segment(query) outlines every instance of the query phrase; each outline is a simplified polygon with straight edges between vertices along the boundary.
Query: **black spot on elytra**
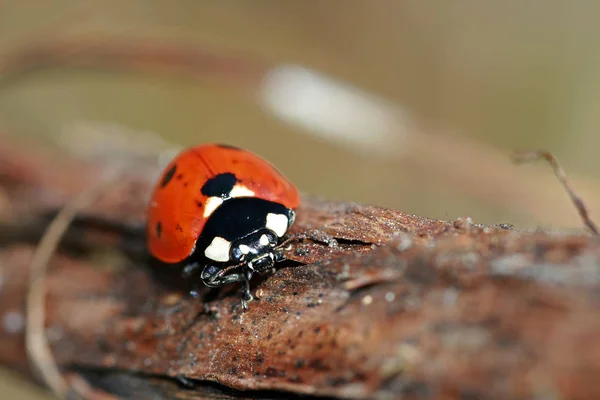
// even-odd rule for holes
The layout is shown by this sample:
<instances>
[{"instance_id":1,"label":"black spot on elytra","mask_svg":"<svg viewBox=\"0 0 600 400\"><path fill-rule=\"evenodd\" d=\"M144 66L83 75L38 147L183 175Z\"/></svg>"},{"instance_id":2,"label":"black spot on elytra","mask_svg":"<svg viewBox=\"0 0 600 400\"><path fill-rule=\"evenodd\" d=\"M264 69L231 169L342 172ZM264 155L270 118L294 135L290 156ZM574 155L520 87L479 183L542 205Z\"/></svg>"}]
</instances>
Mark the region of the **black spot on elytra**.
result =
<instances>
[{"instance_id":1,"label":"black spot on elytra","mask_svg":"<svg viewBox=\"0 0 600 400\"><path fill-rule=\"evenodd\" d=\"M183 232L183 229L179 223L176 225L176 230L180 232Z\"/></svg>"},{"instance_id":2,"label":"black spot on elytra","mask_svg":"<svg viewBox=\"0 0 600 400\"><path fill-rule=\"evenodd\" d=\"M235 185L238 180L234 174L230 173L222 173L208 180L204 185L201 190L202 194L207 197L220 197L224 198L228 197L231 191Z\"/></svg>"},{"instance_id":3,"label":"black spot on elytra","mask_svg":"<svg viewBox=\"0 0 600 400\"><path fill-rule=\"evenodd\" d=\"M240 148L232 145L224 144L217 144L217 146L222 148L234 150L241 150Z\"/></svg>"},{"instance_id":4,"label":"black spot on elytra","mask_svg":"<svg viewBox=\"0 0 600 400\"><path fill-rule=\"evenodd\" d=\"M175 174L177 167L177 165L175 164L168 170L167 170L163 176L161 183L161 187L164 188L172 179Z\"/></svg>"},{"instance_id":5,"label":"black spot on elytra","mask_svg":"<svg viewBox=\"0 0 600 400\"><path fill-rule=\"evenodd\" d=\"M195 202L197 207L200 208L202 208L203 204L201 203L203 202L197 201Z\"/></svg>"},{"instance_id":6,"label":"black spot on elytra","mask_svg":"<svg viewBox=\"0 0 600 400\"><path fill-rule=\"evenodd\" d=\"M162 226L161 222L158 222L156 225L156 234L158 238L160 238L162 234Z\"/></svg>"},{"instance_id":7,"label":"black spot on elytra","mask_svg":"<svg viewBox=\"0 0 600 400\"><path fill-rule=\"evenodd\" d=\"M182 172L181 174L180 172L178 175L177 173L176 179L178 180L182 180L183 176Z\"/></svg>"}]
</instances>

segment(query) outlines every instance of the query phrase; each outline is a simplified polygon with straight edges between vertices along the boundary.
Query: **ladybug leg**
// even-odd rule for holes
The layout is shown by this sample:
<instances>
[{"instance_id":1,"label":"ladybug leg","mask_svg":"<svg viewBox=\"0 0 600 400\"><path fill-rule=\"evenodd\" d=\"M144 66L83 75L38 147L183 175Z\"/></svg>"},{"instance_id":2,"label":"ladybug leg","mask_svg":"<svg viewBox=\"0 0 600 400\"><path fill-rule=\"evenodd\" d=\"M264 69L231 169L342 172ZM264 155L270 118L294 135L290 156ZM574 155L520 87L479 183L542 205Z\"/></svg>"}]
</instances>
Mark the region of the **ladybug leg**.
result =
<instances>
[{"instance_id":1,"label":"ladybug leg","mask_svg":"<svg viewBox=\"0 0 600 400\"><path fill-rule=\"evenodd\" d=\"M272 252L273 258L273 265L287 259L285 258L285 252L291 250L292 246L292 243L301 241L309 237L303 233L301 234L297 234L289 237L280 243L274 248ZM267 269L272 273L276 272L276 268L274 267Z\"/></svg>"},{"instance_id":2,"label":"ladybug leg","mask_svg":"<svg viewBox=\"0 0 600 400\"><path fill-rule=\"evenodd\" d=\"M284 260L285 258L284 252L285 250L289 250L289 243L285 243L288 241L284 241L281 245L274 249L273 253L274 259L274 263L277 263Z\"/></svg>"},{"instance_id":3,"label":"ladybug leg","mask_svg":"<svg viewBox=\"0 0 600 400\"><path fill-rule=\"evenodd\" d=\"M245 270L245 279L242 284L242 306L244 309L248 309L247 303L253 300L253 296L250 291L250 281L252 277L254 271L252 268L251 264L248 266L250 267Z\"/></svg>"},{"instance_id":4,"label":"ladybug leg","mask_svg":"<svg viewBox=\"0 0 600 400\"><path fill-rule=\"evenodd\" d=\"M308 239L325 244L330 247L336 248L340 246L339 245L336 239L330 235L324 232L317 230L310 230L299 235L304 239Z\"/></svg>"},{"instance_id":5,"label":"ladybug leg","mask_svg":"<svg viewBox=\"0 0 600 400\"><path fill-rule=\"evenodd\" d=\"M244 309L248 309L247 303L253 300L253 297L250 291L250 281L253 274L253 269L249 268L240 273L227 273L239 265L222 268L212 265L208 265L202 270L201 278L206 286L211 287L218 287L240 282L242 283L242 306Z\"/></svg>"},{"instance_id":6,"label":"ladybug leg","mask_svg":"<svg viewBox=\"0 0 600 400\"><path fill-rule=\"evenodd\" d=\"M198 271L201 267L200 263L195 262L193 263L187 264L184 268L182 272L182 277L187 279L193 275L198 272Z\"/></svg>"},{"instance_id":7,"label":"ladybug leg","mask_svg":"<svg viewBox=\"0 0 600 400\"><path fill-rule=\"evenodd\" d=\"M222 268L212 265L206 265L201 274L201 278L204 284L209 287L218 287L223 286L234 283L241 282L245 280L245 276L241 273L227 273L232 269L226 267Z\"/></svg>"},{"instance_id":8,"label":"ladybug leg","mask_svg":"<svg viewBox=\"0 0 600 400\"><path fill-rule=\"evenodd\" d=\"M316 230L310 230L292 236L280 243L277 247L278 248L289 250L290 246L292 242L296 242L308 239L325 244L330 247L336 248L339 247L339 244L335 238L323 232Z\"/></svg>"},{"instance_id":9,"label":"ladybug leg","mask_svg":"<svg viewBox=\"0 0 600 400\"><path fill-rule=\"evenodd\" d=\"M334 248L338 248L339 244L337 240L333 237L325 233L315 230L312 230L304 232L289 237L283 241L275 247L273 252L274 258L275 263L279 262L285 259L284 252L290 250L292 247L292 243L301 241L308 239L321 243L325 244L330 247Z\"/></svg>"},{"instance_id":10,"label":"ladybug leg","mask_svg":"<svg viewBox=\"0 0 600 400\"><path fill-rule=\"evenodd\" d=\"M242 299L241 301L243 309L247 310L248 308L248 302L252 301L254 299L253 296L250 291L250 282L247 278L242 283Z\"/></svg>"}]
</instances>

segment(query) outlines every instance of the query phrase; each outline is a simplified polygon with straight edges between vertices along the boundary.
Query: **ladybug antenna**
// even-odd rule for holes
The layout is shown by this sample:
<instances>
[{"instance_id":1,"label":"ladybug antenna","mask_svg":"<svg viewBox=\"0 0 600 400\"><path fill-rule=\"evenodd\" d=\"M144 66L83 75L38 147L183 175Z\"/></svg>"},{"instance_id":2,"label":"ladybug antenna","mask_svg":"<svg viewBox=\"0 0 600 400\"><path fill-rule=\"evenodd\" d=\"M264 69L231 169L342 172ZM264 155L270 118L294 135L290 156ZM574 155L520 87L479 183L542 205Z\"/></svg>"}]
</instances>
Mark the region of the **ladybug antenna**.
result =
<instances>
[{"instance_id":1,"label":"ladybug antenna","mask_svg":"<svg viewBox=\"0 0 600 400\"><path fill-rule=\"evenodd\" d=\"M289 249L288 246L289 245L294 242L300 241L308 237L304 234L298 234L290 237L283 241L274 248L276 250Z\"/></svg>"},{"instance_id":2,"label":"ladybug antenna","mask_svg":"<svg viewBox=\"0 0 600 400\"><path fill-rule=\"evenodd\" d=\"M221 269L219 275L225 275L229 273L231 271L241 267L245 265L243 264L247 264L248 265L250 263L241 262L240 263L228 266Z\"/></svg>"}]
</instances>

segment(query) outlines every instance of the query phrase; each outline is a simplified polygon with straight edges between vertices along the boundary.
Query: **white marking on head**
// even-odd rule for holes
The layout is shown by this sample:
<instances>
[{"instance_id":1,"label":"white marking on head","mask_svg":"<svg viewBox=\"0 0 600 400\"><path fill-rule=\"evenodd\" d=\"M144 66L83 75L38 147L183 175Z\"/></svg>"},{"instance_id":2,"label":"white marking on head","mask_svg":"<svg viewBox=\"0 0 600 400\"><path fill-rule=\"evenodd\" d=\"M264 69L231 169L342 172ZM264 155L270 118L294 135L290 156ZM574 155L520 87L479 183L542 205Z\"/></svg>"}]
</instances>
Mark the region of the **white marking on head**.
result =
<instances>
[{"instance_id":1,"label":"white marking on head","mask_svg":"<svg viewBox=\"0 0 600 400\"><path fill-rule=\"evenodd\" d=\"M242 185L238 184L236 184L231 190L229 194L230 198L243 197L253 197L256 193Z\"/></svg>"},{"instance_id":2,"label":"white marking on head","mask_svg":"<svg viewBox=\"0 0 600 400\"><path fill-rule=\"evenodd\" d=\"M204 253L206 257L212 260L219 262L225 262L229 261L229 257L231 245L231 243L225 239L220 237L215 237L209 246L205 249Z\"/></svg>"},{"instance_id":3,"label":"white marking on head","mask_svg":"<svg viewBox=\"0 0 600 400\"><path fill-rule=\"evenodd\" d=\"M203 213L204 218L208 218L223 202L223 199L219 197L211 197L207 199L204 210L204 215Z\"/></svg>"},{"instance_id":4,"label":"white marking on head","mask_svg":"<svg viewBox=\"0 0 600 400\"><path fill-rule=\"evenodd\" d=\"M277 214L269 213L266 219L266 227L271 230L275 233L281 238L286 232L288 228L288 219L285 215L281 214Z\"/></svg>"},{"instance_id":5,"label":"white marking on head","mask_svg":"<svg viewBox=\"0 0 600 400\"><path fill-rule=\"evenodd\" d=\"M269 244L269 240L267 236L263 234L263 236L262 234L259 240L259 243L263 246L267 246Z\"/></svg>"},{"instance_id":6,"label":"white marking on head","mask_svg":"<svg viewBox=\"0 0 600 400\"><path fill-rule=\"evenodd\" d=\"M242 244L241 243L238 247L240 250L242 254L248 254L250 251L250 247L246 245Z\"/></svg>"}]
</instances>

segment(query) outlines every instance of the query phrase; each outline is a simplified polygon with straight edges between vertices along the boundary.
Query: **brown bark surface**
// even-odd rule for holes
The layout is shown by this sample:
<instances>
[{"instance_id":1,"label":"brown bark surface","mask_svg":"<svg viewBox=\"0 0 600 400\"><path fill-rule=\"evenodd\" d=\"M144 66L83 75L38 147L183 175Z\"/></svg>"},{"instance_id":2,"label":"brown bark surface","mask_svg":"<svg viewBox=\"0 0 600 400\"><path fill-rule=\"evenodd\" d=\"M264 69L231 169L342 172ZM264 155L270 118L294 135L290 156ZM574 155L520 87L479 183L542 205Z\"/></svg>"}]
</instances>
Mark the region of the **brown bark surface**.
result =
<instances>
[{"instance_id":1,"label":"brown bark surface","mask_svg":"<svg viewBox=\"0 0 600 400\"><path fill-rule=\"evenodd\" d=\"M142 228L149 189L159 170L144 163L133 163L85 214L96 218L76 221L51 263L47 279L46 332L58 365L66 372L79 374L97 387L125 398L292 398L303 393L315 397L353 398L476 399L579 399L600 398L600 296L600 241L584 233L521 232L502 226L479 226L466 219L450 222L427 219L398 211L365 205L329 202L305 195L293 233L312 231L324 241L306 240L293 246L280 269L251 282L256 298L245 313L240 306L240 287L227 287L220 290L201 288L199 300L188 295L189 288L199 281L180 279L178 270L154 266L144 258ZM51 212L96 180L104 166L57 153L43 152L0 136L0 217L3 225L0 255L0 315L4 321L0 335L0 362L25 374L32 374L24 348L24 328L13 321L23 315L32 253Z\"/></svg>"}]
</instances>

